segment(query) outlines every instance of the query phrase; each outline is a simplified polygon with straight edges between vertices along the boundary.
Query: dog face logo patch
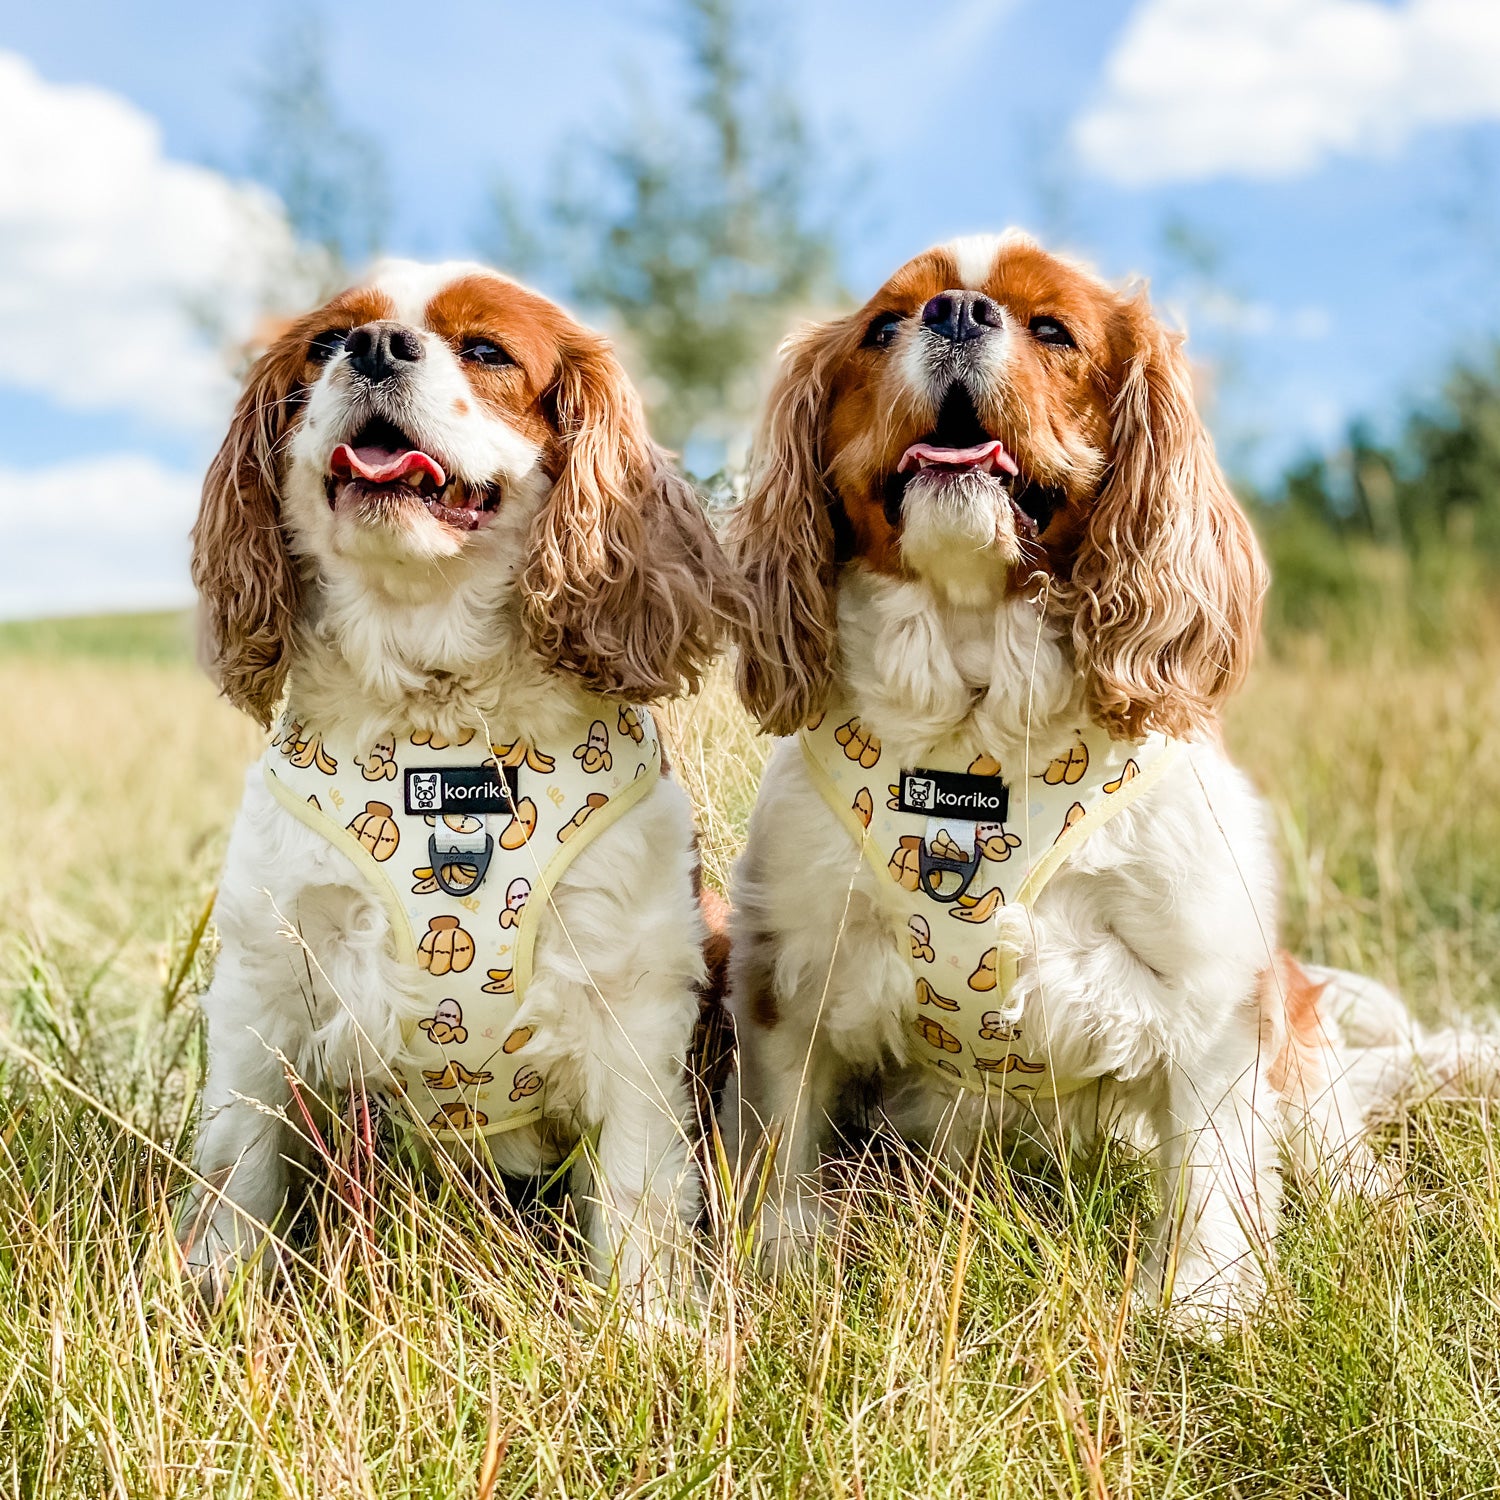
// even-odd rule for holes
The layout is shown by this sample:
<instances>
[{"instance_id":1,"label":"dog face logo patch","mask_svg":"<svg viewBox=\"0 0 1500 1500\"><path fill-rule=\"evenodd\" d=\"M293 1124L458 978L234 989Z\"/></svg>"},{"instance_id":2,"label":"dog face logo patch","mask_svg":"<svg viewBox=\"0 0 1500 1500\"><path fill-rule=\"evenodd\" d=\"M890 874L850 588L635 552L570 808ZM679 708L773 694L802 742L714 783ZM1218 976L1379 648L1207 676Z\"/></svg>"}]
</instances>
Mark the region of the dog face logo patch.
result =
<instances>
[{"instance_id":1,"label":"dog face logo patch","mask_svg":"<svg viewBox=\"0 0 1500 1500\"><path fill-rule=\"evenodd\" d=\"M930 777L909 775L904 778L903 790L901 797L903 807L912 811L931 812L935 808L936 788Z\"/></svg>"},{"instance_id":2,"label":"dog face logo patch","mask_svg":"<svg viewBox=\"0 0 1500 1500\"><path fill-rule=\"evenodd\" d=\"M438 772L409 772L407 780L407 810L413 814L437 813L441 808L441 778Z\"/></svg>"},{"instance_id":3,"label":"dog face logo patch","mask_svg":"<svg viewBox=\"0 0 1500 1500\"><path fill-rule=\"evenodd\" d=\"M1004 823L1009 811L1009 788L997 777L919 768L901 770L898 791L898 806L900 811L934 817L989 823Z\"/></svg>"}]
</instances>

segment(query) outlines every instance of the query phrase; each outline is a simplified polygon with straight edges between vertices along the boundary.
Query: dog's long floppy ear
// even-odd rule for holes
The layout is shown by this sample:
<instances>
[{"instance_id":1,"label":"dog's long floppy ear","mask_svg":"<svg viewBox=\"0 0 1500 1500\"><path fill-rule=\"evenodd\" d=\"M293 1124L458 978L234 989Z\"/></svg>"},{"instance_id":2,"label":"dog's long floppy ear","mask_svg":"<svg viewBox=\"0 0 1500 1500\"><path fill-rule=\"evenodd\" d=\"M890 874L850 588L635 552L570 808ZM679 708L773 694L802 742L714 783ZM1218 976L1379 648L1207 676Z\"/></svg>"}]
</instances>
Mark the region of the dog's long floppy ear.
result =
<instances>
[{"instance_id":1,"label":"dog's long floppy ear","mask_svg":"<svg viewBox=\"0 0 1500 1500\"><path fill-rule=\"evenodd\" d=\"M789 337L782 347L782 364L753 448L748 490L728 525L729 555L750 588L749 617L740 645L737 688L746 707L769 733L792 734L822 710L833 679L837 641L834 501L825 476L822 451L830 382L845 328L843 323L812 324Z\"/></svg>"},{"instance_id":2,"label":"dog's long floppy ear","mask_svg":"<svg viewBox=\"0 0 1500 1500\"><path fill-rule=\"evenodd\" d=\"M224 440L206 475L198 518L192 532L192 577L200 595L207 664L229 700L267 726L285 683L292 628L297 611L299 580L282 528L278 496L280 448L288 428L303 369L303 339L287 335L254 364Z\"/></svg>"},{"instance_id":3,"label":"dog's long floppy ear","mask_svg":"<svg viewBox=\"0 0 1500 1500\"><path fill-rule=\"evenodd\" d=\"M1128 353L1113 408L1112 461L1070 577L1058 600L1071 611L1075 657L1084 672L1092 715L1115 734L1134 738L1153 729L1180 736L1210 727L1227 697L1244 679L1254 650L1268 574L1248 520L1229 490L1194 402L1181 336L1161 328L1142 293L1122 310Z\"/></svg>"},{"instance_id":4,"label":"dog's long floppy ear","mask_svg":"<svg viewBox=\"0 0 1500 1500\"><path fill-rule=\"evenodd\" d=\"M606 340L579 330L563 352L560 372L551 396L562 447L562 469L532 531L531 557L524 579L524 617L529 638L542 655L606 695L648 700L694 691L725 636L741 616L741 588L727 563L699 497L650 438L639 398Z\"/></svg>"}]
</instances>

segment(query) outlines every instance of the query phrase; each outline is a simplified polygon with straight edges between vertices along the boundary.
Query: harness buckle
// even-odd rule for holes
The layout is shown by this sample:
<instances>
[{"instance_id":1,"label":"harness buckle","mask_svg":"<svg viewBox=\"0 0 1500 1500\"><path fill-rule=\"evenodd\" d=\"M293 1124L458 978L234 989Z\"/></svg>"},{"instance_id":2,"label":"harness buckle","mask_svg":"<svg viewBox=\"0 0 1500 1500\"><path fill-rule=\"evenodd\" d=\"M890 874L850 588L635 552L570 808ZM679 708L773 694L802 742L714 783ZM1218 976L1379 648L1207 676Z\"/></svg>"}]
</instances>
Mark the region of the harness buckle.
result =
<instances>
[{"instance_id":1,"label":"harness buckle","mask_svg":"<svg viewBox=\"0 0 1500 1500\"><path fill-rule=\"evenodd\" d=\"M984 856L982 847L976 842L972 857L966 861L932 854L925 836L918 844L918 878L920 889L931 899L942 904L952 904L966 893L978 872ZM951 892L945 893L939 889L943 876L948 874L959 875L960 883Z\"/></svg>"},{"instance_id":2,"label":"harness buckle","mask_svg":"<svg viewBox=\"0 0 1500 1500\"><path fill-rule=\"evenodd\" d=\"M485 878L493 856L494 842L492 835L484 834L482 847L457 845L444 849L439 849L436 832L429 836L429 851L430 867L434 880L445 893L457 897L467 896L475 891ZM444 872L448 866L458 871L474 870L473 877L462 883L451 881Z\"/></svg>"}]
</instances>

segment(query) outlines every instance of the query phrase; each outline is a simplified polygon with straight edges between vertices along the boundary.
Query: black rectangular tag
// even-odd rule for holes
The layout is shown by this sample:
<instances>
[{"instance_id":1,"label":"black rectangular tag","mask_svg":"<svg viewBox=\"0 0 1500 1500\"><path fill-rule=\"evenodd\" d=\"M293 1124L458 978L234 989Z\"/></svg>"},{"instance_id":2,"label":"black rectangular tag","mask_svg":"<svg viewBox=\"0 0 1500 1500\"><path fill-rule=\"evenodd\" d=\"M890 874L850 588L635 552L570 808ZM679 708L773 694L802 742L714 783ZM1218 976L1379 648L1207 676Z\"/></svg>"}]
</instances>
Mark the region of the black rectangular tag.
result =
<instances>
[{"instance_id":1,"label":"black rectangular tag","mask_svg":"<svg viewBox=\"0 0 1500 1500\"><path fill-rule=\"evenodd\" d=\"M405 810L408 815L426 815L465 812L478 814L495 813L511 814L518 793L519 777L517 767L498 768L491 765L458 767L407 768L404 776Z\"/></svg>"},{"instance_id":2,"label":"black rectangular tag","mask_svg":"<svg viewBox=\"0 0 1500 1500\"><path fill-rule=\"evenodd\" d=\"M1009 787L998 777L920 768L913 768L900 771L899 790L899 808L904 812L983 823L997 823L1006 821L1009 808Z\"/></svg>"}]
</instances>

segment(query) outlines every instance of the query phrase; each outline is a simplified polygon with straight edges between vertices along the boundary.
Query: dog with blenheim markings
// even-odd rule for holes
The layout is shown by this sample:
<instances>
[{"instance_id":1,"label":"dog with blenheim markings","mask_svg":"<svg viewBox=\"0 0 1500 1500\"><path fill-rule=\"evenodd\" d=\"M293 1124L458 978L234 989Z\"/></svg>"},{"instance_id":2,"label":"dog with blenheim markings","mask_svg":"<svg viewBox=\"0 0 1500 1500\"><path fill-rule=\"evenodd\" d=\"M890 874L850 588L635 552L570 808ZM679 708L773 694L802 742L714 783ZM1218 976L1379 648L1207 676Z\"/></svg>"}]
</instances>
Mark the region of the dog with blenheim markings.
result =
<instances>
[{"instance_id":1,"label":"dog with blenheim markings","mask_svg":"<svg viewBox=\"0 0 1500 1500\"><path fill-rule=\"evenodd\" d=\"M699 1204L687 1056L707 978L698 857L688 799L667 771L649 702L693 690L742 598L697 498L649 438L639 400L607 342L543 297L480 265L390 263L293 324L256 363L205 485L192 553L213 670L230 700L276 731L249 775L214 908L222 947L205 999L209 1061L195 1168L179 1231L187 1268L212 1291L264 1245L305 1142L293 1125L305 1096L364 1087L391 1096L426 1144L509 1175L530 1176L559 1164L579 1142L585 1229L598 1273L654 1309L682 1278L683 1235Z\"/></svg>"},{"instance_id":2,"label":"dog with blenheim markings","mask_svg":"<svg viewBox=\"0 0 1500 1500\"><path fill-rule=\"evenodd\" d=\"M1250 666L1267 574L1252 531L1216 464L1181 347L1138 290L1122 292L1016 233L944 244L903 265L860 311L789 337L728 543L752 596L737 678L746 707L778 736L735 878L730 996L741 1052L723 1130L747 1169L763 1139L776 1144L759 1237L772 1263L810 1245L828 1212L819 1184L820 1153L858 1100L871 1096L894 1131L965 1161L987 1129L1027 1151L1077 1152L1114 1133L1150 1149L1163 1206L1143 1252L1138 1290L1196 1326L1220 1326L1252 1309L1263 1288L1281 1196L1280 1157L1340 1190L1381 1180L1366 1139L1367 1120L1423 1077L1453 1089L1482 1049L1454 1036L1424 1037L1392 994L1356 976L1305 968L1277 949L1277 884L1266 812L1221 743L1220 712Z\"/></svg>"}]
</instances>

